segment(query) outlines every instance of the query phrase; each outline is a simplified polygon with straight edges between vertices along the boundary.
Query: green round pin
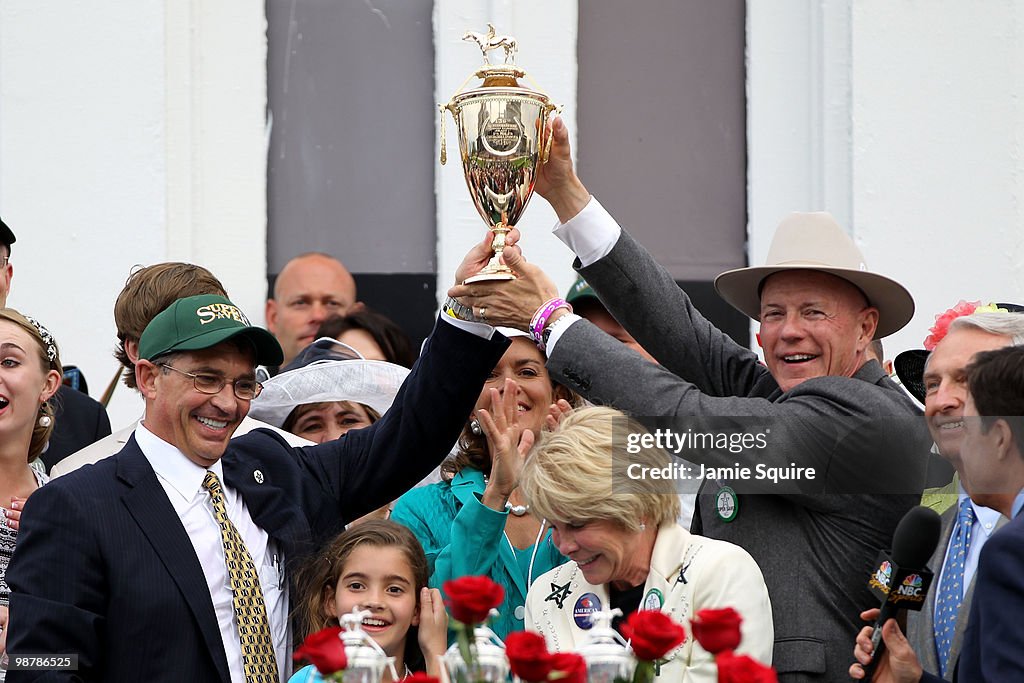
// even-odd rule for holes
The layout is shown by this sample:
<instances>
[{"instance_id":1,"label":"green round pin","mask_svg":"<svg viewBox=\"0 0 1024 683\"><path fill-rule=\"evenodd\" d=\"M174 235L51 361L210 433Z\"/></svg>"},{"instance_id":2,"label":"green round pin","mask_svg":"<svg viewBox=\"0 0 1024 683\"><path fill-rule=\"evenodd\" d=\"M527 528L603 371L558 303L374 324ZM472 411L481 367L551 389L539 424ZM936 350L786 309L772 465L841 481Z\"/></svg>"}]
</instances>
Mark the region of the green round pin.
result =
<instances>
[{"instance_id":1,"label":"green round pin","mask_svg":"<svg viewBox=\"0 0 1024 683\"><path fill-rule=\"evenodd\" d=\"M648 592L644 599L642 606L643 610L660 610L664 602L664 597L662 592L656 588L652 588Z\"/></svg>"},{"instance_id":2,"label":"green round pin","mask_svg":"<svg viewBox=\"0 0 1024 683\"><path fill-rule=\"evenodd\" d=\"M737 515L739 506L738 497L734 490L728 486L722 486L717 493L715 501L717 514L722 521L727 522L733 521Z\"/></svg>"}]
</instances>

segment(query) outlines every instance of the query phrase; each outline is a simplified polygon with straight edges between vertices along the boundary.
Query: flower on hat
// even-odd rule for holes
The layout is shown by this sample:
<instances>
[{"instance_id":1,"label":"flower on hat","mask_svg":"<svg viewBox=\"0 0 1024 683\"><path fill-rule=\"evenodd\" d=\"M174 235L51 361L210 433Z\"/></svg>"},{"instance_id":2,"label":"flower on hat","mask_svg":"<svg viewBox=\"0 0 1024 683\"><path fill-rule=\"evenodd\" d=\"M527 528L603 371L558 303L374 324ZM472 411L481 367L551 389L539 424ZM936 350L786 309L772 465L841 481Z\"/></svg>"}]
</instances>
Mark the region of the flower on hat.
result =
<instances>
[{"instance_id":1,"label":"flower on hat","mask_svg":"<svg viewBox=\"0 0 1024 683\"><path fill-rule=\"evenodd\" d=\"M996 312L1009 312L1005 309L999 308L994 302L982 305L981 301L969 302L961 299L955 306L942 313L935 316L935 325L929 329L930 334L926 338L923 345L926 350L932 351L937 345L948 333L951 323L957 318L977 313Z\"/></svg>"}]
</instances>

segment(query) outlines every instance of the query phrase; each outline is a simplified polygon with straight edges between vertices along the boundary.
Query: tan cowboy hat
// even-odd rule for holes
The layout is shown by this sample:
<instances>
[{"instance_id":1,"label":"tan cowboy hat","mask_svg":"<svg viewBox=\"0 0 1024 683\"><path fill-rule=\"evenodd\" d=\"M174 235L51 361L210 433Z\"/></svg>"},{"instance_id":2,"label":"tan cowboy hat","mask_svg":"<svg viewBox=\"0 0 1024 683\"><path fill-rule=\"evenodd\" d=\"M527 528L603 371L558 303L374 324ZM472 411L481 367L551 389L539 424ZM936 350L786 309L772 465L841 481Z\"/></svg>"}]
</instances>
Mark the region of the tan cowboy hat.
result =
<instances>
[{"instance_id":1,"label":"tan cowboy hat","mask_svg":"<svg viewBox=\"0 0 1024 683\"><path fill-rule=\"evenodd\" d=\"M913 316L915 308L913 298L905 287L894 280L868 271L862 254L831 214L824 212L792 213L781 222L771 242L765 266L739 268L722 273L715 280L716 291L728 303L755 320L760 320L760 290L765 279L774 273L790 270L812 270L831 274L850 282L862 291L871 305L878 309L880 315L874 338L881 338L894 333L906 325Z\"/></svg>"}]
</instances>

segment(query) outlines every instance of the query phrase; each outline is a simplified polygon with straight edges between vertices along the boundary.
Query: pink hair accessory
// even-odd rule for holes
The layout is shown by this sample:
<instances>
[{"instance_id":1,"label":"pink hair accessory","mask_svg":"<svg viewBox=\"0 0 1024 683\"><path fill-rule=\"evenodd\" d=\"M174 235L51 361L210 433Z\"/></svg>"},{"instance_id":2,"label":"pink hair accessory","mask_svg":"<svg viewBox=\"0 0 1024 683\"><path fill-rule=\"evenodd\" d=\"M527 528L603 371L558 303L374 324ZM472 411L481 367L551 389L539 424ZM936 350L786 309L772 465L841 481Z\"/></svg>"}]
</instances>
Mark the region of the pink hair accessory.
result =
<instances>
[{"instance_id":1,"label":"pink hair accessory","mask_svg":"<svg viewBox=\"0 0 1024 683\"><path fill-rule=\"evenodd\" d=\"M1007 309L999 308L994 302L982 306L981 301L969 302L961 300L953 307L942 313L935 316L935 325L929 330L930 334L926 338L923 345L926 350L932 351L947 334L951 324L956 318L983 312L1007 312Z\"/></svg>"}]
</instances>

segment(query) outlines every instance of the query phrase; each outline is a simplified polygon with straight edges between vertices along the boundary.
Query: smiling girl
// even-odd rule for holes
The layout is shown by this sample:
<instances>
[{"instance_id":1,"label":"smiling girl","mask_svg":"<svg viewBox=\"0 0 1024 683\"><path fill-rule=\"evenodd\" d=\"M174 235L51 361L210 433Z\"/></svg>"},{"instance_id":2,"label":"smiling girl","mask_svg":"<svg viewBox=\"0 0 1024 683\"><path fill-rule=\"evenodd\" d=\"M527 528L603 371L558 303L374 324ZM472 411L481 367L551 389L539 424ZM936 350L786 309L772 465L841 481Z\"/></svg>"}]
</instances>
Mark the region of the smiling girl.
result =
<instances>
[{"instance_id":1,"label":"smiling girl","mask_svg":"<svg viewBox=\"0 0 1024 683\"><path fill-rule=\"evenodd\" d=\"M427 587L427 562L419 542L405 527L386 520L370 520L342 532L319 554L300 576L298 585L305 587L305 596L298 609L309 634L337 623L340 616L356 609L368 610L371 614L363 620L362 627L393 661L401 679L412 671L426 669L429 675L440 676L438 657L446 650L447 617L439 591ZM288 683L318 683L323 679L312 665L295 672ZM390 670L386 668L382 683L393 683Z\"/></svg>"}]
</instances>

